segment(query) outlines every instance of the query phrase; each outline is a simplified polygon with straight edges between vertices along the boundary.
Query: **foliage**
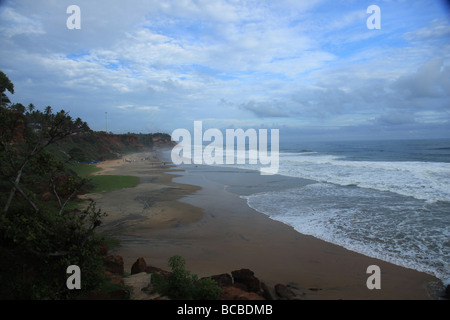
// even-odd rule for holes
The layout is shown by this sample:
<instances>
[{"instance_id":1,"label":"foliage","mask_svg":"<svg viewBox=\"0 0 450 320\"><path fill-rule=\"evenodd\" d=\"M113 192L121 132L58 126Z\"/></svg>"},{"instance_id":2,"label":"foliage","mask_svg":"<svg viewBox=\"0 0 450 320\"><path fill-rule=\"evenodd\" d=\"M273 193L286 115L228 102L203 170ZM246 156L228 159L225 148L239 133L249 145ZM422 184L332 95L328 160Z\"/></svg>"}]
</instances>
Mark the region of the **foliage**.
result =
<instances>
[{"instance_id":1,"label":"foliage","mask_svg":"<svg viewBox=\"0 0 450 320\"><path fill-rule=\"evenodd\" d=\"M219 299L220 295L222 294L222 290L218 284L217 283L217 282L210 278L203 278L198 281L196 285L195 296L194 294L194 299L199 300L215 300Z\"/></svg>"},{"instance_id":2,"label":"foliage","mask_svg":"<svg viewBox=\"0 0 450 320\"><path fill-rule=\"evenodd\" d=\"M91 204L82 212L74 212L57 215L48 210L42 210L40 214L36 215L33 210L17 211L10 215L2 215L0 233L2 240L0 255L0 297L4 299L66 299L94 289L102 283L102 276L103 260L98 254L98 248L102 240L94 233L94 229L98 226L103 215L99 210L95 210L95 205ZM82 290L69 291L65 284L67 276L66 268L73 264L78 265L82 271Z\"/></svg>"},{"instance_id":3,"label":"foliage","mask_svg":"<svg viewBox=\"0 0 450 320\"><path fill-rule=\"evenodd\" d=\"M89 126L79 118L74 120L63 110L53 114L52 107L47 107L44 112L38 111L31 103L27 109L22 104L0 105L0 209L0 299L68 299L95 288L103 281L102 269L103 265L102 259L97 253L101 240L95 232L105 214L95 208L95 203L91 202L85 209L75 209L70 205L86 184L86 179L78 176L63 162L48 150L51 146L70 136L90 132ZM82 271L82 290L68 290L66 286L67 267L73 264L79 266ZM0 73L0 92L7 90L13 93L13 86Z\"/></svg>"},{"instance_id":4,"label":"foliage","mask_svg":"<svg viewBox=\"0 0 450 320\"><path fill-rule=\"evenodd\" d=\"M169 260L169 265L173 271L165 277L158 274L152 274L152 282L156 291L161 293L175 300L216 300L220 297L222 290L215 281L209 278L200 279L200 281L196 275L191 275L191 272L185 269L185 261L180 255L174 255Z\"/></svg>"},{"instance_id":5,"label":"foliage","mask_svg":"<svg viewBox=\"0 0 450 320\"><path fill-rule=\"evenodd\" d=\"M10 103L10 99L6 96L5 92L7 89L10 93L14 94L14 86L12 82L9 79L4 72L0 71L0 107L5 106Z\"/></svg>"},{"instance_id":6,"label":"foliage","mask_svg":"<svg viewBox=\"0 0 450 320\"><path fill-rule=\"evenodd\" d=\"M53 112L51 105L40 111L32 103L26 107L20 103L12 104L5 92L14 93L14 85L2 71L0 71L0 270L0 299L65 299L74 298L99 287L104 283L103 260L98 251L101 240L95 230L101 223L104 213L96 209L93 201L82 207L76 197L90 187L87 175L95 169L85 167L77 162L99 160L116 157L120 153L140 151L143 143L150 148L153 144L153 134L125 135L114 135L93 131L80 118L74 119L64 110ZM67 275L66 270L69 265L78 265L82 272L82 290L69 290L66 286ZM93 184L101 187L112 181L103 181L109 177L98 178ZM135 176L124 182L128 186L137 184ZM170 135L163 138L170 139Z\"/></svg>"}]
</instances>

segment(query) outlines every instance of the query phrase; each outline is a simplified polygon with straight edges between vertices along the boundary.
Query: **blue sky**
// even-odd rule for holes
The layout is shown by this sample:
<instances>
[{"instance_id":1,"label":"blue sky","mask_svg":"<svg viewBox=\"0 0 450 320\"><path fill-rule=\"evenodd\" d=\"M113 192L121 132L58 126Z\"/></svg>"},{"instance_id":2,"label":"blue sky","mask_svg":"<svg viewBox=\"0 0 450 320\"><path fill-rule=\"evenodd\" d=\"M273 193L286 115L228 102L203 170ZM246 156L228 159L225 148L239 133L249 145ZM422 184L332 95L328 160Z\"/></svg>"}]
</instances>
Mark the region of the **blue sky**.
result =
<instances>
[{"instance_id":1,"label":"blue sky","mask_svg":"<svg viewBox=\"0 0 450 320\"><path fill-rule=\"evenodd\" d=\"M0 1L0 67L15 84L15 93L9 99L27 105L31 102L41 109L50 104L55 110L63 109L84 120L95 130L105 130L107 112L108 130L116 133L131 132L171 132L178 128L192 129L194 120L202 120L204 128L280 128L280 139L312 140L349 139L450 138L450 8L445 1L364 1L286 0L272 1L204 0L144 1L26 0ZM81 8L81 29L68 30L66 8L74 3ZM372 4L379 6L381 13L381 29L367 29L366 21L371 15L365 11Z\"/></svg>"}]
</instances>

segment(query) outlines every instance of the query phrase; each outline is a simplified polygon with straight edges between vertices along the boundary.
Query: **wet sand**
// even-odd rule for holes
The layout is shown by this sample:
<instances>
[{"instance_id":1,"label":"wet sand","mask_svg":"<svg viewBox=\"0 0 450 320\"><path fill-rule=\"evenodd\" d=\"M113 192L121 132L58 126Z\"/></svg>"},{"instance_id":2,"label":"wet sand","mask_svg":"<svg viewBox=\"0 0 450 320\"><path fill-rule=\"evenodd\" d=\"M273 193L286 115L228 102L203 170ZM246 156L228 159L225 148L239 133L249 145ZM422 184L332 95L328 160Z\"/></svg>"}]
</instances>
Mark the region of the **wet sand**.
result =
<instances>
[{"instance_id":1,"label":"wet sand","mask_svg":"<svg viewBox=\"0 0 450 320\"><path fill-rule=\"evenodd\" d=\"M293 228L273 220L247 206L246 201L213 179L208 179L206 173L193 168L186 171L164 165L147 153L134 155L134 162L116 161L105 162L98 165L106 169L97 174L133 175L140 177L140 183L137 187L90 195L97 203L97 207L108 213L100 230L103 234L115 236L121 240L121 246L115 251L124 257L125 270L129 270L138 257L143 257L149 265L168 269L167 260L176 253L186 259L186 268L201 277L230 272L237 269L248 268L255 272L256 276L270 286L280 283L289 284L296 288L296 293L306 300L339 299L433 299L431 286L436 286L441 282L433 276L398 266L353 252L336 245L296 232ZM381 290L369 290L365 284L369 276L366 272L369 265L378 265L381 270ZM256 172L247 172L247 178L265 180ZM138 160L150 156L150 160Z\"/></svg>"},{"instance_id":2,"label":"wet sand","mask_svg":"<svg viewBox=\"0 0 450 320\"><path fill-rule=\"evenodd\" d=\"M121 237L145 235L148 230L153 230L170 228L191 223L200 219L203 215L202 210L194 206L180 203L176 200L187 194L191 194L201 188L191 185L171 183L174 176L164 173L168 171L176 172L177 170L152 157L151 153L139 153L126 157L130 162L119 160L104 161L97 166L103 170L93 174L98 175L108 174L137 176L140 180L139 185L133 188L128 188L95 194L86 194L83 198L90 198L96 201L98 207L109 215L104 219L101 230L107 234L116 235Z\"/></svg>"}]
</instances>

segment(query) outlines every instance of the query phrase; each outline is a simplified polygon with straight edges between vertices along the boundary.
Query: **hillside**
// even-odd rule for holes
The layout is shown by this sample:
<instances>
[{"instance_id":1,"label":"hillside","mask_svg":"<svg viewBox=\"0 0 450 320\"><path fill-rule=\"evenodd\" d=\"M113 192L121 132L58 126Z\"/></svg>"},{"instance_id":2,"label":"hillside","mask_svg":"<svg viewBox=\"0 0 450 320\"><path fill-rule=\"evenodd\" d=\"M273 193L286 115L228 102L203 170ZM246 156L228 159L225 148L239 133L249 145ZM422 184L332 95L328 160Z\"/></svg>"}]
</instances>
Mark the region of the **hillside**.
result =
<instances>
[{"instance_id":1,"label":"hillside","mask_svg":"<svg viewBox=\"0 0 450 320\"><path fill-rule=\"evenodd\" d=\"M125 134L116 134L101 132L92 132L73 135L56 144L51 147L51 151L58 156L64 155L78 162L84 162L101 161L120 158L123 155L129 153L147 151L155 147L173 146L170 135L162 133L148 134L135 134L131 133Z\"/></svg>"},{"instance_id":2,"label":"hillside","mask_svg":"<svg viewBox=\"0 0 450 320\"><path fill-rule=\"evenodd\" d=\"M100 288L105 282L104 263L97 251L103 239L95 232L106 213L97 208L93 200L80 206L77 196L87 191L108 190L136 185L140 179L136 177L103 175L96 180L87 178L87 173L96 167L80 163L116 159L127 153L147 151L156 147L169 147L173 144L169 135L160 133L150 134L113 134L92 131L87 124L79 118L74 119L64 110L53 112L51 105L39 110L32 104L26 107L19 103L13 104L0 97L0 253L0 299L15 299L24 300L73 299L85 292ZM83 273L83 286L74 290L66 286L68 265L76 265ZM14 94L13 85L4 73L0 71L0 96L6 90Z\"/></svg>"}]
</instances>

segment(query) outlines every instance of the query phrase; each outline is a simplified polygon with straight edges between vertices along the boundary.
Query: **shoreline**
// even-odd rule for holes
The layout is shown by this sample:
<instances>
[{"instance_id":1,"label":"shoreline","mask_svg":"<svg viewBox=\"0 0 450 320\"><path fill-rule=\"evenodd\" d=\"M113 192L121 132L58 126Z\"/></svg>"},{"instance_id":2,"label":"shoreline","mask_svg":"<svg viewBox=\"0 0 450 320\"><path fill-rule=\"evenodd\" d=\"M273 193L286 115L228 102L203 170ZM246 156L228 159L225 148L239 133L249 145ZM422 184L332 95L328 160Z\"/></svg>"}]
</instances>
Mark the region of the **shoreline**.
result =
<instances>
[{"instance_id":1,"label":"shoreline","mask_svg":"<svg viewBox=\"0 0 450 320\"><path fill-rule=\"evenodd\" d=\"M158 164L151 164L147 161L127 163L113 162L100 163L99 167L107 169L96 174L138 175L141 180L138 187L91 195L99 207L108 214L101 229L107 234L119 238L122 244L115 252L124 258L125 270L129 270L138 257L142 257L151 265L167 270L167 259L176 254L181 255L186 261L186 268L200 277L230 272L237 269L248 268L255 272L255 276L272 286L278 283L290 284L301 292L306 300L367 299L436 299L430 284L438 285L440 280L428 274L398 266L353 252L334 244L295 231L292 227L272 219L248 206L246 200L227 190L219 182L208 180L202 172ZM378 265L381 270L381 290L369 290L365 284L369 275L366 271L369 265ZM245 172L255 178L257 173Z\"/></svg>"}]
</instances>

